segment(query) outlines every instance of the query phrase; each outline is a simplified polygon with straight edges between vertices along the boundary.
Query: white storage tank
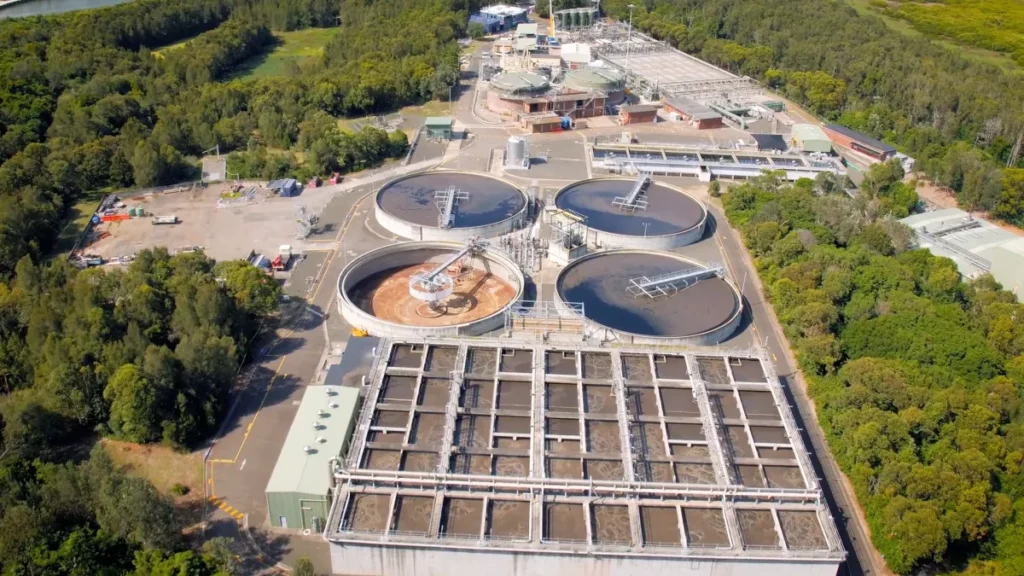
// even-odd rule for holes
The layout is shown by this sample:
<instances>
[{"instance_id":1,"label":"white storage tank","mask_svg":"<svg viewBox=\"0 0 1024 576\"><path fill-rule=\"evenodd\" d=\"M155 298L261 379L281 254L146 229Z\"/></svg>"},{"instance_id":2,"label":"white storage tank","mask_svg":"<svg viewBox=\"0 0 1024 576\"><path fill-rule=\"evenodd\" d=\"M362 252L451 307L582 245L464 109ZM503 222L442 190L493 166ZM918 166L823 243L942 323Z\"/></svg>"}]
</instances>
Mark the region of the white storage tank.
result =
<instances>
[{"instance_id":1,"label":"white storage tank","mask_svg":"<svg viewBox=\"0 0 1024 576\"><path fill-rule=\"evenodd\" d=\"M516 136L511 136L508 140L506 145L505 158L504 164L506 169L520 169L529 167L529 159L526 139Z\"/></svg>"}]
</instances>

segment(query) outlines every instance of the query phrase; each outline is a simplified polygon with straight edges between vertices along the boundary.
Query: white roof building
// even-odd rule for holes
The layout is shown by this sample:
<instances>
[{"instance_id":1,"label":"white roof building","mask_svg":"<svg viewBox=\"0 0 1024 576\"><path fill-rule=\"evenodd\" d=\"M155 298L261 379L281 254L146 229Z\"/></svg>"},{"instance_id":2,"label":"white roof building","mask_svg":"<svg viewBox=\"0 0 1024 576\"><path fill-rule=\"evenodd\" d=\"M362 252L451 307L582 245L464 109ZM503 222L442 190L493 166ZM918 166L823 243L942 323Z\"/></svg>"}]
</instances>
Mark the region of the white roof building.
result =
<instances>
[{"instance_id":1,"label":"white roof building","mask_svg":"<svg viewBox=\"0 0 1024 576\"><path fill-rule=\"evenodd\" d=\"M1020 290L1024 285L1024 238L983 219L975 218L963 210L950 208L910 216L900 221L914 229L920 247L927 248L936 256L948 257L956 263L959 271L966 278L972 278L988 272L1006 289L1020 296Z\"/></svg>"}]
</instances>

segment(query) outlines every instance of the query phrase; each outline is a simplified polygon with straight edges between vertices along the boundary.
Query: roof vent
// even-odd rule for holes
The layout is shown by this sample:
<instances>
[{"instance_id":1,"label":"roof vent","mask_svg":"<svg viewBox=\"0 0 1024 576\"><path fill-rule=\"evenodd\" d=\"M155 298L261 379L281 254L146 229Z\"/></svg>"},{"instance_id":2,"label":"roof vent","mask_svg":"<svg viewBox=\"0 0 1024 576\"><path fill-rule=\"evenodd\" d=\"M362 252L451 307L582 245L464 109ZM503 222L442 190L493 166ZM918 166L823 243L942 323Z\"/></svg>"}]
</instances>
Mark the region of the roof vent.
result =
<instances>
[{"instance_id":1,"label":"roof vent","mask_svg":"<svg viewBox=\"0 0 1024 576\"><path fill-rule=\"evenodd\" d=\"M324 437L320 436L316 438L317 443L318 443L322 444L327 442L327 439Z\"/></svg>"},{"instance_id":2,"label":"roof vent","mask_svg":"<svg viewBox=\"0 0 1024 576\"><path fill-rule=\"evenodd\" d=\"M318 417L324 417L328 414L327 413L326 411L322 409L318 409L317 413Z\"/></svg>"},{"instance_id":3,"label":"roof vent","mask_svg":"<svg viewBox=\"0 0 1024 576\"><path fill-rule=\"evenodd\" d=\"M325 394L328 396L333 396L337 393L334 390L328 387L329 388L325 388Z\"/></svg>"},{"instance_id":4,"label":"roof vent","mask_svg":"<svg viewBox=\"0 0 1024 576\"><path fill-rule=\"evenodd\" d=\"M337 402L333 402L329 405L332 409L336 409L339 408L339 404Z\"/></svg>"},{"instance_id":5,"label":"roof vent","mask_svg":"<svg viewBox=\"0 0 1024 576\"><path fill-rule=\"evenodd\" d=\"M313 448L311 446L307 445L303 447L303 451L307 454L309 454L313 452Z\"/></svg>"},{"instance_id":6,"label":"roof vent","mask_svg":"<svg viewBox=\"0 0 1024 576\"><path fill-rule=\"evenodd\" d=\"M313 424L313 428L314 430L318 430L322 427L321 426L320 422L316 421L314 421Z\"/></svg>"}]
</instances>

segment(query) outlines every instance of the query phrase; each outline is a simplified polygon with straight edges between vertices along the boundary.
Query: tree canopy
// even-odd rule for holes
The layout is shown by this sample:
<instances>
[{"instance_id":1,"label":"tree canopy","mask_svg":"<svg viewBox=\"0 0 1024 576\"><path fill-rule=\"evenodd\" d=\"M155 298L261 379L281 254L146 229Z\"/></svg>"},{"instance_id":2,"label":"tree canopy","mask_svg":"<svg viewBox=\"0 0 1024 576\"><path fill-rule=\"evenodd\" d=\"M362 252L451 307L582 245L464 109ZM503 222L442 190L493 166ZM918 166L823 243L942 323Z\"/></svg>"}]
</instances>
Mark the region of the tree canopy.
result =
<instances>
[{"instance_id":1,"label":"tree canopy","mask_svg":"<svg viewBox=\"0 0 1024 576\"><path fill-rule=\"evenodd\" d=\"M823 183L804 180L785 186L772 174L731 189L723 198L730 223L740 229L756 263L767 294L799 359L833 454L853 484L870 525L873 541L892 569L902 574L964 570L971 574L1016 574L1024 565L1024 393L1024 328L1015 320L1024 310L1012 294L1001 289L989 275L964 283L952 261L911 247L909 230L891 217L905 212L908 202L894 200L906 193L895 166L879 165L864 179L858 199L821 192Z\"/></svg>"},{"instance_id":2,"label":"tree canopy","mask_svg":"<svg viewBox=\"0 0 1024 576\"><path fill-rule=\"evenodd\" d=\"M309 176L360 169L406 152L405 134L385 135L371 129L355 134L339 131L331 116L363 116L446 95L460 74L456 39L465 34L466 18L449 0L356 2L337 3L315 0L143 0L111 7L36 18L0 21L0 277L10 276L21 257L28 254L38 263L51 247L70 207L87 192L113 188L174 183L197 177L196 158L206 150L237 151L230 165L244 177ZM271 31L340 24L340 30L322 54L293 76L226 80L235 65L273 46Z\"/></svg>"}]
</instances>

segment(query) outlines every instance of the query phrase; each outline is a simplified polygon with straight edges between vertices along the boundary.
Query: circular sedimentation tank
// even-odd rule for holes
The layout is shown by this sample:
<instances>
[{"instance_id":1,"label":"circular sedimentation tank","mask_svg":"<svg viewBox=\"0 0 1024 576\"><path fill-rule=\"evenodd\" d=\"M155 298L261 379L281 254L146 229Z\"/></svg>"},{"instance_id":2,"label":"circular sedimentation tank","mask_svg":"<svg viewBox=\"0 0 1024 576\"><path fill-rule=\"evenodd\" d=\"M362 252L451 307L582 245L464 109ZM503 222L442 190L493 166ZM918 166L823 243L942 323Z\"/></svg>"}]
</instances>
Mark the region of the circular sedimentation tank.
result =
<instances>
[{"instance_id":1,"label":"circular sedimentation tank","mask_svg":"<svg viewBox=\"0 0 1024 576\"><path fill-rule=\"evenodd\" d=\"M646 208L633 211L625 210L614 204L616 199L628 196L636 182L636 178L610 178L585 179L565 187L554 196L556 208L571 211L587 218L590 241L598 246L666 250L694 243L703 236L708 213L699 201L676 187L653 180L643 196L647 202Z\"/></svg>"},{"instance_id":2,"label":"circular sedimentation tank","mask_svg":"<svg viewBox=\"0 0 1024 576\"><path fill-rule=\"evenodd\" d=\"M379 189L376 195L376 220L385 229L399 236L413 240L464 241L474 237L488 238L512 232L515 222L526 216L527 200L525 193L517 187L503 180L483 174L451 171L431 171L402 176L387 183ZM438 192L451 190L459 194L452 211L452 218L446 227L441 225Z\"/></svg>"},{"instance_id":3,"label":"circular sedimentation tank","mask_svg":"<svg viewBox=\"0 0 1024 576\"><path fill-rule=\"evenodd\" d=\"M587 66L568 71L562 83L568 89L581 92L600 92L606 94L608 104L619 104L624 98L624 89L625 83L623 75L615 69L592 66Z\"/></svg>"},{"instance_id":4,"label":"circular sedimentation tank","mask_svg":"<svg viewBox=\"0 0 1024 576\"><path fill-rule=\"evenodd\" d=\"M494 90L502 93L507 96L515 96L524 97L541 93L550 88L550 83L548 79L539 74L531 72L505 72L493 76L490 81L490 87Z\"/></svg>"},{"instance_id":5,"label":"circular sedimentation tank","mask_svg":"<svg viewBox=\"0 0 1024 576\"><path fill-rule=\"evenodd\" d=\"M630 279L655 277L697 267L706 268L706 264L672 253L638 250L614 250L591 254L574 261L561 271L556 280L556 295L560 302L583 303L586 319L601 330L602 339L643 343L671 343L709 345L717 344L731 336L741 322L743 306L739 290L732 282L719 276L705 278L677 291L668 290L666 294L653 297L630 292Z\"/></svg>"},{"instance_id":6,"label":"circular sedimentation tank","mask_svg":"<svg viewBox=\"0 0 1024 576\"><path fill-rule=\"evenodd\" d=\"M338 309L349 324L378 336L393 337L425 337L479 335L504 326L504 311L523 297L525 278L515 263L501 252L487 248L476 250L445 270L444 275L451 280L451 292L442 301L432 303L413 295L410 286L415 276L433 269L463 248L464 243L429 241L394 244L367 252L349 263L340 274L338 282Z\"/></svg>"}]
</instances>

